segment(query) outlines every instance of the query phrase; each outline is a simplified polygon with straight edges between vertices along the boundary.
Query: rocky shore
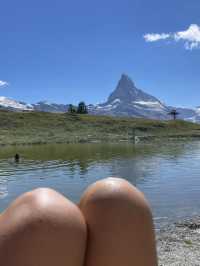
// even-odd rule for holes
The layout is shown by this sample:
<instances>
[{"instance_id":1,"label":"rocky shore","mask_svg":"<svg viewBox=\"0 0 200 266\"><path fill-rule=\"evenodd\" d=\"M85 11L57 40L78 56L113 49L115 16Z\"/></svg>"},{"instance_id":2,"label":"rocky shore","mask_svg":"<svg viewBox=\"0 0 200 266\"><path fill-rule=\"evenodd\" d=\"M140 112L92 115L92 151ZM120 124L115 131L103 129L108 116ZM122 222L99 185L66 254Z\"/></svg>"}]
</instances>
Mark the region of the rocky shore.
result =
<instances>
[{"instance_id":1,"label":"rocky shore","mask_svg":"<svg viewBox=\"0 0 200 266\"><path fill-rule=\"evenodd\" d=\"M159 266L199 266L200 264L200 217L196 217L191 219L190 219L173 224L166 227L157 231L156 238L157 236L157 246L159 261Z\"/></svg>"}]
</instances>

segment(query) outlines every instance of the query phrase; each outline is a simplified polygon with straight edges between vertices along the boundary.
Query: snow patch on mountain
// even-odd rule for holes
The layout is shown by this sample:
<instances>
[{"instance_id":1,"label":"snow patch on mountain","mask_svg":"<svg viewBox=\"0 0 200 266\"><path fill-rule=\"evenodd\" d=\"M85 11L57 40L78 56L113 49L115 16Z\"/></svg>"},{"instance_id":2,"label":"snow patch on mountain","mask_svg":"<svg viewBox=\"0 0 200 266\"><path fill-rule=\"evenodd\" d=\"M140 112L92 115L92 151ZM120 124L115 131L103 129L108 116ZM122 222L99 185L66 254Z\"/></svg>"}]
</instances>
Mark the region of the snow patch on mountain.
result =
<instances>
[{"instance_id":1,"label":"snow patch on mountain","mask_svg":"<svg viewBox=\"0 0 200 266\"><path fill-rule=\"evenodd\" d=\"M134 104L134 106L138 108L147 108L152 110L153 109L155 111L161 112L165 111L166 113L166 106L161 103L162 102L156 101L136 101L132 103Z\"/></svg>"},{"instance_id":2,"label":"snow patch on mountain","mask_svg":"<svg viewBox=\"0 0 200 266\"><path fill-rule=\"evenodd\" d=\"M22 102L19 102L15 100L2 96L0 98L0 106L1 108L10 109L23 110L33 110L33 106L31 104L27 104Z\"/></svg>"},{"instance_id":3,"label":"snow patch on mountain","mask_svg":"<svg viewBox=\"0 0 200 266\"><path fill-rule=\"evenodd\" d=\"M111 103L114 104L122 102L121 101L121 100L117 98L118 99L116 99Z\"/></svg>"}]
</instances>

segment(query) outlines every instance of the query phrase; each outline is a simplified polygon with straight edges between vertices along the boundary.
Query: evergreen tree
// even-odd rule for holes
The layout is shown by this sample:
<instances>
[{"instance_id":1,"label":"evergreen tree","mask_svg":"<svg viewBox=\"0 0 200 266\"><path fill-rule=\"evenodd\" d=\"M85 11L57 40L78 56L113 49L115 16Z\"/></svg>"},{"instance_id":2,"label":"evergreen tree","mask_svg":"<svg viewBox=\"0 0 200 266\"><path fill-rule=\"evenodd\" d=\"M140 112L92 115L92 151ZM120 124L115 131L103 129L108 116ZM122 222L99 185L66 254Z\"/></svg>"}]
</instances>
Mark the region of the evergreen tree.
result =
<instances>
[{"instance_id":1,"label":"evergreen tree","mask_svg":"<svg viewBox=\"0 0 200 266\"><path fill-rule=\"evenodd\" d=\"M85 103L86 102L81 102L78 104L77 113L80 114L87 114L88 112L87 107Z\"/></svg>"},{"instance_id":2,"label":"evergreen tree","mask_svg":"<svg viewBox=\"0 0 200 266\"><path fill-rule=\"evenodd\" d=\"M68 113L76 113L76 107L71 104L69 104L68 109Z\"/></svg>"}]
</instances>

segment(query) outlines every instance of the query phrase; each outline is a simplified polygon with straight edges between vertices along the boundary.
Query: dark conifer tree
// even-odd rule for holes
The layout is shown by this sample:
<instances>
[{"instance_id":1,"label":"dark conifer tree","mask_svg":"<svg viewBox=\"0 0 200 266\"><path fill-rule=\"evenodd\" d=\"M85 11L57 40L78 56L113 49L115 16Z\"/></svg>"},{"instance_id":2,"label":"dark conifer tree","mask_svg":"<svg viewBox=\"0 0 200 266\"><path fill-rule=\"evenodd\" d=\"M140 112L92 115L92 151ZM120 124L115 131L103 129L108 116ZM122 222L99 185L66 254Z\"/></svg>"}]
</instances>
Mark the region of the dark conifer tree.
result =
<instances>
[{"instance_id":1,"label":"dark conifer tree","mask_svg":"<svg viewBox=\"0 0 200 266\"><path fill-rule=\"evenodd\" d=\"M87 107L85 103L86 102L81 101L83 102L81 102L78 104L77 113L80 114L87 114L88 112Z\"/></svg>"},{"instance_id":2,"label":"dark conifer tree","mask_svg":"<svg viewBox=\"0 0 200 266\"><path fill-rule=\"evenodd\" d=\"M71 104L69 104L68 109L68 113L75 113L76 111L76 107Z\"/></svg>"}]
</instances>

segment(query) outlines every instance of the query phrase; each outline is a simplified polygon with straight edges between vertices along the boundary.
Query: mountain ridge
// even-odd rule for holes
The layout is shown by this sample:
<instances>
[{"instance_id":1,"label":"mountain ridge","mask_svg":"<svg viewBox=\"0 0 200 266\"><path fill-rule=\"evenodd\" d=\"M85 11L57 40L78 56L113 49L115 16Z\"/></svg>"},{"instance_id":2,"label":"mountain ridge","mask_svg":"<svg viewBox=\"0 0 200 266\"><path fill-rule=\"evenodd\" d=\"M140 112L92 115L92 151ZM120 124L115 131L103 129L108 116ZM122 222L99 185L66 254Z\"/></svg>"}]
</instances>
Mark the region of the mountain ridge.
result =
<instances>
[{"instance_id":1,"label":"mountain ridge","mask_svg":"<svg viewBox=\"0 0 200 266\"><path fill-rule=\"evenodd\" d=\"M175 107L167 106L154 96L145 92L142 90L137 88L135 84L129 76L125 74L122 74L120 79L117 84L115 90L111 92L107 99L104 103L96 104L97 105L89 104L88 107L89 113L97 115L122 116L155 119L161 120L165 120L169 119L169 114L170 110L175 109L179 112L179 118L181 119L200 123L200 107L192 108L187 108ZM50 103L47 101L40 101L33 104L29 104L2 96L0 98L0 109L3 109L13 111L34 111L49 112L62 113L68 111L68 104L64 104Z\"/></svg>"},{"instance_id":2,"label":"mountain ridge","mask_svg":"<svg viewBox=\"0 0 200 266\"><path fill-rule=\"evenodd\" d=\"M109 103L113 101L116 98L120 98L126 102L141 100L145 101L146 99L154 101L158 100L153 96L141 90L136 87L134 82L130 79L128 75L124 74L123 73L119 81L118 82L116 89L112 92L108 98L107 102Z\"/></svg>"},{"instance_id":3,"label":"mountain ridge","mask_svg":"<svg viewBox=\"0 0 200 266\"><path fill-rule=\"evenodd\" d=\"M169 111L165 105L155 97L137 88L132 80L127 75L123 74L122 75L115 89L109 96L106 102L101 104L96 105L91 112L96 115L100 114L103 115L122 116L141 117L145 117L153 119L167 119L168 113Z\"/></svg>"}]
</instances>

